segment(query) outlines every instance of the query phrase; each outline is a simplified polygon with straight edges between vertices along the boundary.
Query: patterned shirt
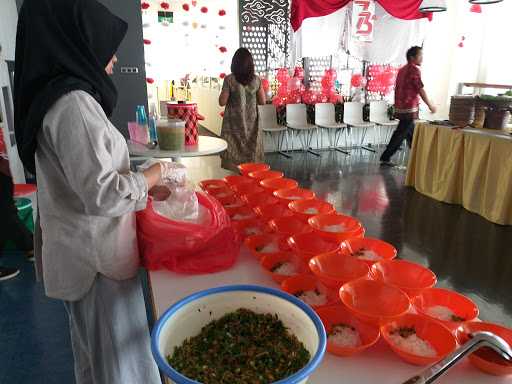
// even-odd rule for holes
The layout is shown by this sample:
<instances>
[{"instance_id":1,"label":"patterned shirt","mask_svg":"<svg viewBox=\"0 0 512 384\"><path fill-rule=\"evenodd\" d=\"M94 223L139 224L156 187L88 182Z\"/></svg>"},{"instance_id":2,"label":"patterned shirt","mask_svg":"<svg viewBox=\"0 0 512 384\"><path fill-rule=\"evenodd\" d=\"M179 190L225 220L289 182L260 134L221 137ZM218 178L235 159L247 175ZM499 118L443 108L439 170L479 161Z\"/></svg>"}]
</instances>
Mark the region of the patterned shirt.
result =
<instances>
[{"instance_id":1,"label":"patterned shirt","mask_svg":"<svg viewBox=\"0 0 512 384\"><path fill-rule=\"evenodd\" d=\"M419 93L424 86L421 77L421 72L418 66L412 63L410 63L399 70L396 80L395 93L395 114L397 119L419 119L419 106L420 98Z\"/></svg>"}]
</instances>

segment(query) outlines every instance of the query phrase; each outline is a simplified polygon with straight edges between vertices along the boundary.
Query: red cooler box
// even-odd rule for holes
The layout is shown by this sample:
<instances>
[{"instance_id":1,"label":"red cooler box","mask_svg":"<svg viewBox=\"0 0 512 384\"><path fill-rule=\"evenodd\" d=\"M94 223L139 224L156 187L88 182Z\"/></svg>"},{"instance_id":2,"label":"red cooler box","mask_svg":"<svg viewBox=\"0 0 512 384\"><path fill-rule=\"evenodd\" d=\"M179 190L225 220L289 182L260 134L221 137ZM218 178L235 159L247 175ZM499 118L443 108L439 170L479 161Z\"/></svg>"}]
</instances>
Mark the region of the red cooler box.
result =
<instances>
[{"instance_id":1,"label":"red cooler box","mask_svg":"<svg viewBox=\"0 0 512 384\"><path fill-rule=\"evenodd\" d=\"M179 104L171 103L167 103L168 115L169 119L179 119L185 121L185 145L198 145L198 129L197 124L198 120L204 120L204 117L198 113L196 103Z\"/></svg>"}]
</instances>

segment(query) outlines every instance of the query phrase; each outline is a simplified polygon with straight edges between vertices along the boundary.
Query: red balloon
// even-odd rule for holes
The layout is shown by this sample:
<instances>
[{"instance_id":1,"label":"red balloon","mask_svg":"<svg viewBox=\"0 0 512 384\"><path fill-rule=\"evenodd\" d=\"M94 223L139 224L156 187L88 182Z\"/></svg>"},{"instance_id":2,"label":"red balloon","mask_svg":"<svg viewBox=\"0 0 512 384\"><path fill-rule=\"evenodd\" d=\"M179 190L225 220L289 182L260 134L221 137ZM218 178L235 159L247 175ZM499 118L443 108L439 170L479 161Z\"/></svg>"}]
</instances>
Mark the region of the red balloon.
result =
<instances>
[{"instance_id":1,"label":"red balloon","mask_svg":"<svg viewBox=\"0 0 512 384\"><path fill-rule=\"evenodd\" d=\"M152 78L146 78L147 83L149 84L153 84L154 83L154 79Z\"/></svg>"},{"instance_id":2,"label":"red balloon","mask_svg":"<svg viewBox=\"0 0 512 384\"><path fill-rule=\"evenodd\" d=\"M145 45L150 45L151 44L151 40L147 39L144 39L143 41Z\"/></svg>"},{"instance_id":3,"label":"red balloon","mask_svg":"<svg viewBox=\"0 0 512 384\"><path fill-rule=\"evenodd\" d=\"M222 10L219 10L218 15L220 16L224 16L226 15L226 11L224 9L220 9Z\"/></svg>"},{"instance_id":4,"label":"red balloon","mask_svg":"<svg viewBox=\"0 0 512 384\"><path fill-rule=\"evenodd\" d=\"M325 77L332 79L333 83L337 78L337 74L336 70L331 68L332 69L327 69L325 72Z\"/></svg>"},{"instance_id":5,"label":"red balloon","mask_svg":"<svg viewBox=\"0 0 512 384\"><path fill-rule=\"evenodd\" d=\"M295 67L294 72L294 77L296 77L300 79L302 81L304 78L304 69L300 67Z\"/></svg>"},{"instance_id":6,"label":"red balloon","mask_svg":"<svg viewBox=\"0 0 512 384\"><path fill-rule=\"evenodd\" d=\"M324 76L321 81L322 88L325 89L330 89L332 88L334 84L334 80L332 78L325 76Z\"/></svg>"},{"instance_id":7,"label":"red balloon","mask_svg":"<svg viewBox=\"0 0 512 384\"><path fill-rule=\"evenodd\" d=\"M185 3L182 5L183 10L188 11L190 10L190 8L189 4Z\"/></svg>"},{"instance_id":8,"label":"red balloon","mask_svg":"<svg viewBox=\"0 0 512 384\"><path fill-rule=\"evenodd\" d=\"M146 2L142 2L141 4L141 8L144 10L146 10L150 8L150 4Z\"/></svg>"},{"instance_id":9,"label":"red balloon","mask_svg":"<svg viewBox=\"0 0 512 384\"><path fill-rule=\"evenodd\" d=\"M296 77L292 77L294 78L289 79L287 83L288 87L288 89L293 90L301 89L300 88L300 87L302 83L300 79Z\"/></svg>"},{"instance_id":10,"label":"red balloon","mask_svg":"<svg viewBox=\"0 0 512 384\"><path fill-rule=\"evenodd\" d=\"M226 74L224 73L220 73L219 77L222 79L224 79L226 76Z\"/></svg>"},{"instance_id":11,"label":"red balloon","mask_svg":"<svg viewBox=\"0 0 512 384\"><path fill-rule=\"evenodd\" d=\"M227 52L227 48L223 46L221 46L220 48L219 46L219 50L221 53L225 53Z\"/></svg>"},{"instance_id":12,"label":"red balloon","mask_svg":"<svg viewBox=\"0 0 512 384\"><path fill-rule=\"evenodd\" d=\"M273 98L272 102L276 107L285 105L287 102L287 97L285 96L277 96Z\"/></svg>"},{"instance_id":13,"label":"red balloon","mask_svg":"<svg viewBox=\"0 0 512 384\"><path fill-rule=\"evenodd\" d=\"M170 5L169 7L169 3L165 2L162 2L160 5L162 9L166 10L169 9Z\"/></svg>"},{"instance_id":14,"label":"red balloon","mask_svg":"<svg viewBox=\"0 0 512 384\"><path fill-rule=\"evenodd\" d=\"M276 76L277 80L282 84L287 84L289 77L290 79L289 73L287 68L279 68Z\"/></svg>"},{"instance_id":15,"label":"red balloon","mask_svg":"<svg viewBox=\"0 0 512 384\"><path fill-rule=\"evenodd\" d=\"M262 82L262 86L265 91L268 91L270 87L269 80L265 78L261 80Z\"/></svg>"},{"instance_id":16,"label":"red balloon","mask_svg":"<svg viewBox=\"0 0 512 384\"><path fill-rule=\"evenodd\" d=\"M202 13L206 13L208 12L208 8L204 6L203 7L202 6L200 10Z\"/></svg>"},{"instance_id":17,"label":"red balloon","mask_svg":"<svg viewBox=\"0 0 512 384\"><path fill-rule=\"evenodd\" d=\"M278 94L280 96L286 96L288 94L288 90L286 85L281 85L278 89L277 95Z\"/></svg>"}]
</instances>

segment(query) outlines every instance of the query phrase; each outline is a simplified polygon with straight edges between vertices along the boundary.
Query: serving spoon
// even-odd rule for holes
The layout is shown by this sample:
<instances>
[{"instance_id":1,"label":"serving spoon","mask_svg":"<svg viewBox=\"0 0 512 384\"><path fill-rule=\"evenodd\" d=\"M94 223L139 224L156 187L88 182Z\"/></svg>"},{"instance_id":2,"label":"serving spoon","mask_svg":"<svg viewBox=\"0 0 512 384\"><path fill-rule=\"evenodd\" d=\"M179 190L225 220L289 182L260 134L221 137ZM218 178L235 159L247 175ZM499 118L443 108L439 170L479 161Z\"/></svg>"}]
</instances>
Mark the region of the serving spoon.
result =
<instances>
[{"instance_id":1,"label":"serving spoon","mask_svg":"<svg viewBox=\"0 0 512 384\"><path fill-rule=\"evenodd\" d=\"M429 384L433 383L448 371L452 367L461 361L465 357L483 347L489 347L498 355L508 363L512 363L512 350L506 341L500 337L488 332L477 332L473 334L470 334L470 340L442 360L426 369L422 372L406 381L402 384Z\"/></svg>"}]
</instances>

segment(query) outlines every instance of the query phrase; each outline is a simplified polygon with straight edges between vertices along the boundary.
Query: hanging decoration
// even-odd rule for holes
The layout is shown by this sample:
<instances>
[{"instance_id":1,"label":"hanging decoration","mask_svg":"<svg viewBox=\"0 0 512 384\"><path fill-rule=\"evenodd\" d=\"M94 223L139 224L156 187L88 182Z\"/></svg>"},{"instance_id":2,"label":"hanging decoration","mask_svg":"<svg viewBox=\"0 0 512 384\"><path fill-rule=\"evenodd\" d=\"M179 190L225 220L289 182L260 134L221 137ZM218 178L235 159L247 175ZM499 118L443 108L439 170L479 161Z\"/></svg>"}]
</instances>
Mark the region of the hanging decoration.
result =
<instances>
[{"instance_id":1,"label":"hanging decoration","mask_svg":"<svg viewBox=\"0 0 512 384\"><path fill-rule=\"evenodd\" d=\"M145 45L150 45L151 44L151 40L147 39L144 39L143 42Z\"/></svg>"},{"instance_id":2,"label":"hanging decoration","mask_svg":"<svg viewBox=\"0 0 512 384\"><path fill-rule=\"evenodd\" d=\"M375 12L375 4L374 0L357 0L353 2L352 15L352 24L353 28L352 33L354 39L358 41L367 42L373 41L374 28Z\"/></svg>"},{"instance_id":3,"label":"hanging decoration","mask_svg":"<svg viewBox=\"0 0 512 384\"><path fill-rule=\"evenodd\" d=\"M170 6L168 2L162 2L161 4L160 2L160 7L165 10L167 10L171 7Z\"/></svg>"},{"instance_id":4,"label":"hanging decoration","mask_svg":"<svg viewBox=\"0 0 512 384\"><path fill-rule=\"evenodd\" d=\"M218 48L221 53L225 53L227 52L227 48L223 46L222 46Z\"/></svg>"},{"instance_id":5,"label":"hanging decoration","mask_svg":"<svg viewBox=\"0 0 512 384\"><path fill-rule=\"evenodd\" d=\"M368 68L368 75L367 88L368 92L377 94L382 95L389 95L393 91L396 79L398 73L398 69L390 66L378 65L370 65Z\"/></svg>"},{"instance_id":6,"label":"hanging decoration","mask_svg":"<svg viewBox=\"0 0 512 384\"><path fill-rule=\"evenodd\" d=\"M220 73L219 77L220 79L224 79L226 76L226 74L224 73Z\"/></svg>"},{"instance_id":7,"label":"hanging decoration","mask_svg":"<svg viewBox=\"0 0 512 384\"><path fill-rule=\"evenodd\" d=\"M208 13L208 8L206 6L202 6L204 7L200 7L202 8L200 9L201 13Z\"/></svg>"},{"instance_id":8,"label":"hanging decoration","mask_svg":"<svg viewBox=\"0 0 512 384\"><path fill-rule=\"evenodd\" d=\"M190 10L190 5L186 3L185 2L182 6L183 10L187 12Z\"/></svg>"},{"instance_id":9,"label":"hanging decoration","mask_svg":"<svg viewBox=\"0 0 512 384\"><path fill-rule=\"evenodd\" d=\"M142 10L146 10L150 8L150 4L147 2L142 2L141 4L141 8Z\"/></svg>"},{"instance_id":10,"label":"hanging decoration","mask_svg":"<svg viewBox=\"0 0 512 384\"><path fill-rule=\"evenodd\" d=\"M221 17L226 15L226 11L224 9L220 9L222 10L219 10L218 15L221 16Z\"/></svg>"}]
</instances>

